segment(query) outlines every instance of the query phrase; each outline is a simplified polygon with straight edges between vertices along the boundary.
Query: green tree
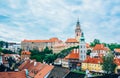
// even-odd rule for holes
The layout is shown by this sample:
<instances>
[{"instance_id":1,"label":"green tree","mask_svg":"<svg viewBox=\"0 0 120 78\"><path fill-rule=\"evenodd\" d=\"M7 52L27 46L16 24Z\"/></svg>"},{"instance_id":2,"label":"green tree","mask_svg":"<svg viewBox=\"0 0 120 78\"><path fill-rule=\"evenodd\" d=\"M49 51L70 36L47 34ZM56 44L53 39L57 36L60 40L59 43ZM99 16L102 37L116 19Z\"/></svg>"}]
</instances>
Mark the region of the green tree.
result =
<instances>
[{"instance_id":1,"label":"green tree","mask_svg":"<svg viewBox=\"0 0 120 78\"><path fill-rule=\"evenodd\" d=\"M16 54L10 50L4 49L1 51L5 54Z\"/></svg>"},{"instance_id":2,"label":"green tree","mask_svg":"<svg viewBox=\"0 0 120 78\"><path fill-rule=\"evenodd\" d=\"M54 52L52 50L47 47L42 51L47 54L52 54Z\"/></svg>"},{"instance_id":3,"label":"green tree","mask_svg":"<svg viewBox=\"0 0 120 78\"><path fill-rule=\"evenodd\" d=\"M94 41L90 43L90 46L94 47L96 44L100 44L100 40L98 39L94 39Z\"/></svg>"},{"instance_id":4,"label":"green tree","mask_svg":"<svg viewBox=\"0 0 120 78\"><path fill-rule=\"evenodd\" d=\"M18 52L19 55L21 55L22 49L19 49Z\"/></svg>"},{"instance_id":5,"label":"green tree","mask_svg":"<svg viewBox=\"0 0 120 78\"><path fill-rule=\"evenodd\" d=\"M30 50L31 54L31 56L35 55L39 55L40 53L40 51L36 49L32 49L34 50Z\"/></svg>"},{"instance_id":6,"label":"green tree","mask_svg":"<svg viewBox=\"0 0 120 78\"><path fill-rule=\"evenodd\" d=\"M91 51L89 48L87 51L87 55L91 56L90 55Z\"/></svg>"},{"instance_id":7,"label":"green tree","mask_svg":"<svg viewBox=\"0 0 120 78\"><path fill-rule=\"evenodd\" d=\"M2 48L0 46L0 52L2 52Z\"/></svg>"},{"instance_id":8,"label":"green tree","mask_svg":"<svg viewBox=\"0 0 120 78\"><path fill-rule=\"evenodd\" d=\"M105 72L107 74L114 73L116 66L116 64L114 62L114 56L111 52L109 53L105 56L103 57L103 61L102 68Z\"/></svg>"},{"instance_id":9,"label":"green tree","mask_svg":"<svg viewBox=\"0 0 120 78\"><path fill-rule=\"evenodd\" d=\"M116 48L120 48L120 44L114 43L110 43L112 44L108 44L108 46L112 51Z\"/></svg>"},{"instance_id":10,"label":"green tree","mask_svg":"<svg viewBox=\"0 0 120 78\"><path fill-rule=\"evenodd\" d=\"M79 48L79 46L73 46L75 47L71 47L63 50L59 53L57 54L57 58L63 58L68 55L71 51L71 50Z\"/></svg>"},{"instance_id":11,"label":"green tree","mask_svg":"<svg viewBox=\"0 0 120 78\"><path fill-rule=\"evenodd\" d=\"M34 59L39 62L43 62L43 56L41 55L33 55L33 56L29 58Z\"/></svg>"},{"instance_id":12,"label":"green tree","mask_svg":"<svg viewBox=\"0 0 120 78\"><path fill-rule=\"evenodd\" d=\"M54 62L54 61L56 58L57 57L53 54L47 54L44 59L45 62L49 64Z\"/></svg>"}]
</instances>

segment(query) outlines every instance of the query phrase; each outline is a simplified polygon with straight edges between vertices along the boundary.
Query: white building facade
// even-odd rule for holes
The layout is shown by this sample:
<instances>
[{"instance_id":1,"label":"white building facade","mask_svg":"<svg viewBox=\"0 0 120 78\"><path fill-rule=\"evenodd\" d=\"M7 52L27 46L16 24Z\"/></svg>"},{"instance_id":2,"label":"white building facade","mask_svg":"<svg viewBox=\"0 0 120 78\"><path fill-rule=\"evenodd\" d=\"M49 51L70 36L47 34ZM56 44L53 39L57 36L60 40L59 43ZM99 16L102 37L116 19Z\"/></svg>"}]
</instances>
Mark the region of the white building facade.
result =
<instances>
[{"instance_id":1,"label":"white building facade","mask_svg":"<svg viewBox=\"0 0 120 78\"><path fill-rule=\"evenodd\" d=\"M84 61L86 59L86 55L87 51L86 44L83 32L81 35L79 47L80 50L79 53L80 51L79 56L79 60Z\"/></svg>"}]
</instances>

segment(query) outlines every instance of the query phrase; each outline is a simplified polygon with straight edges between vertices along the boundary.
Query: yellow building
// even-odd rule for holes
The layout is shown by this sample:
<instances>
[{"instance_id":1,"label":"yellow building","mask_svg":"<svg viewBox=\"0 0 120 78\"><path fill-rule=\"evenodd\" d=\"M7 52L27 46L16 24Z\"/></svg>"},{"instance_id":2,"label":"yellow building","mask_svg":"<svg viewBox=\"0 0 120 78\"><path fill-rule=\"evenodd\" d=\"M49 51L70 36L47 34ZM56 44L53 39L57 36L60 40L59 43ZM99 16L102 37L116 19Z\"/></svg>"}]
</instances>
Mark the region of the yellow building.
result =
<instances>
[{"instance_id":1,"label":"yellow building","mask_svg":"<svg viewBox=\"0 0 120 78\"><path fill-rule=\"evenodd\" d=\"M101 62L102 64L102 59L100 58L92 58L88 57L85 61L84 60L81 67L83 71L84 69L84 71L88 69L90 71L99 72L103 72Z\"/></svg>"},{"instance_id":2,"label":"yellow building","mask_svg":"<svg viewBox=\"0 0 120 78\"><path fill-rule=\"evenodd\" d=\"M120 74L120 58L115 58L114 61L116 65L117 65L115 69L115 73Z\"/></svg>"}]
</instances>

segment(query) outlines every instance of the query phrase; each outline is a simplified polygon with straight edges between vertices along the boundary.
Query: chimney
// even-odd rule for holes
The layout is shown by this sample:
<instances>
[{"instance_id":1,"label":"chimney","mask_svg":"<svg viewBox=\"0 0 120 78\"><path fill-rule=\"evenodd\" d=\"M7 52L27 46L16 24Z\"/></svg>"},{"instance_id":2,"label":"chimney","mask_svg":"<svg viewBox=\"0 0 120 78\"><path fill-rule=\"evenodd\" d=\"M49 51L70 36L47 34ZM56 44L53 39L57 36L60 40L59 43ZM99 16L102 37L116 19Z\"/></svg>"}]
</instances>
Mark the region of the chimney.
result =
<instances>
[{"instance_id":1,"label":"chimney","mask_svg":"<svg viewBox=\"0 0 120 78\"><path fill-rule=\"evenodd\" d=\"M77 53L79 53L79 49L77 49Z\"/></svg>"},{"instance_id":2,"label":"chimney","mask_svg":"<svg viewBox=\"0 0 120 78\"><path fill-rule=\"evenodd\" d=\"M34 62L34 66L38 65L37 64L37 62Z\"/></svg>"},{"instance_id":3,"label":"chimney","mask_svg":"<svg viewBox=\"0 0 120 78\"><path fill-rule=\"evenodd\" d=\"M77 49L74 49L74 54L76 50Z\"/></svg>"},{"instance_id":4,"label":"chimney","mask_svg":"<svg viewBox=\"0 0 120 78\"><path fill-rule=\"evenodd\" d=\"M32 61L34 60L30 60L30 63L34 62Z\"/></svg>"}]
</instances>

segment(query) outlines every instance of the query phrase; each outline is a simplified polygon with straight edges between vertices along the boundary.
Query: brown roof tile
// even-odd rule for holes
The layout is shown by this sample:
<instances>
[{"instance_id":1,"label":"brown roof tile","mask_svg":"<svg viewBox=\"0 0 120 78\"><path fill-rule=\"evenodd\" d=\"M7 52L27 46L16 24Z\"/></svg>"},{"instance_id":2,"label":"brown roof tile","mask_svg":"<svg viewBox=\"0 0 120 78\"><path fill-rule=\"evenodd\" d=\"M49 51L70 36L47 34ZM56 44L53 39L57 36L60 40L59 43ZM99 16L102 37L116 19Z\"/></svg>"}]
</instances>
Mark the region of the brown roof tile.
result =
<instances>
[{"instance_id":1,"label":"brown roof tile","mask_svg":"<svg viewBox=\"0 0 120 78\"><path fill-rule=\"evenodd\" d=\"M0 78L26 78L26 74L25 71L22 71L18 72L0 72Z\"/></svg>"},{"instance_id":2,"label":"brown roof tile","mask_svg":"<svg viewBox=\"0 0 120 78\"><path fill-rule=\"evenodd\" d=\"M66 56L65 59L79 59L79 49L75 49L71 51L71 53Z\"/></svg>"},{"instance_id":3,"label":"brown roof tile","mask_svg":"<svg viewBox=\"0 0 120 78\"><path fill-rule=\"evenodd\" d=\"M117 48L113 50L116 52L120 52L120 48Z\"/></svg>"},{"instance_id":4,"label":"brown roof tile","mask_svg":"<svg viewBox=\"0 0 120 78\"><path fill-rule=\"evenodd\" d=\"M95 64L102 63L103 62L102 58L95 58L87 57L89 58L85 58L87 59L82 62L85 63L91 63Z\"/></svg>"},{"instance_id":5,"label":"brown roof tile","mask_svg":"<svg viewBox=\"0 0 120 78\"><path fill-rule=\"evenodd\" d=\"M29 55L32 53L28 51L22 51L21 54L24 55L22 54Z\"/></svg>"},{"instance_id":6,"label":"brown roof tile","mask_svg":"<svg viewBox=\"0 0 120 78\"><path fill-rule=\"evenodd\" d=\"M42 70L37 73L37 76L36 74L34 78L44 78L54 67L55 66L46 65Z\"/></svg>"},{"instance_id":7,"label":"brown roof tile","mask_svg":"<svg viewBox=\"0 0 120 78\"><path fill-rule=\"evenodd\" d=\"M107 48L102 44L96 44L94 48L92 49L95 50L110 50Z\"/></svg>"},{"instance_id":8,"label":"brown roof tile","mask_svg":"<svg viewBox=\"0 0 120 78\"><path fill-rule=\"evenodd\" d=\"M66 41L66 43L78 43L78 41L74 38L68 38Z\"/></svg>"}]
</instances>

